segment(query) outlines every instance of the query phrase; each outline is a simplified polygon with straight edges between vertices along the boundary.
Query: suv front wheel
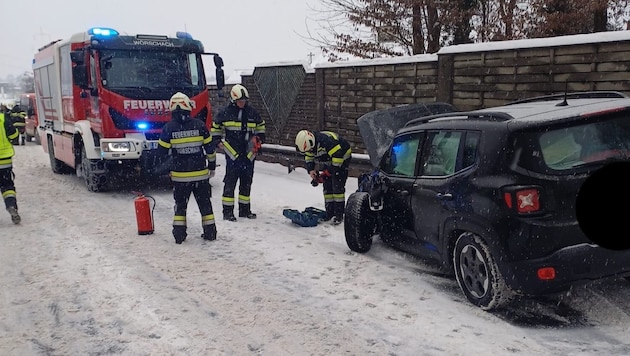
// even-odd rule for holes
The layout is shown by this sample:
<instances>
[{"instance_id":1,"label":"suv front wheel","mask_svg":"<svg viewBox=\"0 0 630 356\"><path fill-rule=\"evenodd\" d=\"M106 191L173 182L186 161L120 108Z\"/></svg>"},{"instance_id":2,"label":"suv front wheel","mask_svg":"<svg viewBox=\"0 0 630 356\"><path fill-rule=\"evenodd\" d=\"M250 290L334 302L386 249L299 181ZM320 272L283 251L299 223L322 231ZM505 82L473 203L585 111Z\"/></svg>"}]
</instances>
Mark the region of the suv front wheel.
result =
<instances>
[{"instance_id":1,"label":"suv front wheel","mask_svg":"<svg viewBox=\"0 0 630 356\"><path fill-rule=\"evenodd\" d=\"M347 244L350 249L355 252L364 253L370 250L372 243L376 225L375 213L370 210L369 199L369 194L365 192L355 192L349 196L346 204L345 211L344 231Z\"/></svg>"},{"instance_id":2,"label":"suv front wheel","mask_svg":"<svg viewBox=\"0 0 630 356\"><path fill-rule=\"evenodd\" d=\"M466 232L459 236L455 244L453 255L453 265L456 278L461 289L469 301L473 304L485 310L491 310L499 308L509 302L513 298L514 294L506 284L498 269L495 261L491 254L488 247L481 237L469 232Z\"/></svg>"}]
</instances>

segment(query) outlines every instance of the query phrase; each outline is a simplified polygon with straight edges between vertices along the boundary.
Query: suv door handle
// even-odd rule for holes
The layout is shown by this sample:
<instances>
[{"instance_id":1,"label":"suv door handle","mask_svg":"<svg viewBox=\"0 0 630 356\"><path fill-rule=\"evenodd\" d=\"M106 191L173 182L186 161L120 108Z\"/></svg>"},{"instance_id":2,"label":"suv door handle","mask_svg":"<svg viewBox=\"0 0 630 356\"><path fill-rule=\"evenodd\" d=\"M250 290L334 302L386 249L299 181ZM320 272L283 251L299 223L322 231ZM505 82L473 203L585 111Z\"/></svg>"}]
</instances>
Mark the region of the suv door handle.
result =
<instances>
[{"instance_id":1,"label":"suv door handle","mask_svg":"<svg viewBox=\"0 0 630 356\"><path fill-rule=\"evenodd\" d=\"M449 200L453 199L453 195L450 193L438 193L436 194L439 199Z\"/></svg>"},{"instance_id":2,"label":"suv door handle","mask_svg":"<svg viewBox=\"0 0 630 356\"><path fill-rule=\"evenodd\" d=\"M402 190L397 190L397 194L398 192L401 196L405 196L409 195L409 191L408 190L404 190L400 189Z\"/></svg>"}]
</instances>

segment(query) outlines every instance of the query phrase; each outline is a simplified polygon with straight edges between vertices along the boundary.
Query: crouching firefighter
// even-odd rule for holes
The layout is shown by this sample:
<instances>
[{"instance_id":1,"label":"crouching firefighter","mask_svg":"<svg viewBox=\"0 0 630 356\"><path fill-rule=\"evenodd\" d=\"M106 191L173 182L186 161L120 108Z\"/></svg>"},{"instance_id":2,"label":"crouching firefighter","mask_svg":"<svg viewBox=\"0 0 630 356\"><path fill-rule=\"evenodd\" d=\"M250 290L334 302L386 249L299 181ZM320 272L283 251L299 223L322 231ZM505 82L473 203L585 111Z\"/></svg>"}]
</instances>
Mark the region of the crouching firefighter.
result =
<instances>
[{"instance_id":1,"label":"crouching firefighter","mask_svg":"<svg viewBox=\"0 0 630 356\"><path fill-rule=\"evenodd\" d=\"M202 238L206 240L215 240L217 232L214 215L211 203L211 186L208 180L215 175L216 161L216 154L211 143L212 138L208 129L201 120L190 116L192 109L192 103L188 96L179 92L171 96L170 103L171 121L164 126L159 140L158 151L163 157L170 152L172 159L170 175L173 186L173 193L175 204L172 233L177 244L181 244L187 238L187 222L186 215L188 202L192 192L200 210L203 230Z\"/></svg>"},{"instance_id":2,"label":"crouching firefighter","mask_svg":"<svg viewBox=\"0 0 630 356\"><path fill-rule=\"evenodd\" d=\"M312 132L307 130L300 130L296 136L295 142L297 150L302 153L305 157L306 170L314 181L322 180L326 217L324 220L328 220L332 219L332 224L339 224L343 221L345 209L345 186L348 176L348 170L352 154L350 146L348 142L337 134L329 131ZM315 169L316 160L322 165L323 179L321 173Z\"/></svg>"}]
</instances>

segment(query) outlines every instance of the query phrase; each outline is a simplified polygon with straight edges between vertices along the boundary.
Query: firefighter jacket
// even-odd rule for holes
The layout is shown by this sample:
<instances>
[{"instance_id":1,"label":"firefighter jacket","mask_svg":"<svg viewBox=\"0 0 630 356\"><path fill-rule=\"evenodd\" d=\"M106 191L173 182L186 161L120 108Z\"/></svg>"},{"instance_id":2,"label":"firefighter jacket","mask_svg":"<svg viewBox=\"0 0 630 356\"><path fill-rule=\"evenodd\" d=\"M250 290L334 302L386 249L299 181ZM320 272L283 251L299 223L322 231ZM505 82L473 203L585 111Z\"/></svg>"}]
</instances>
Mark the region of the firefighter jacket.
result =
<instances>
[{"instance_id":1,"label":"firefighter jacket","mask_svg":"<svg viewBox=\"0 0 630 356\"><path fill-rule=\"evenodd\" d=\"M241 110L235 103L231 103L220 112L212 125L211 130L215 147L223 140L223 149L226 156L233 160L244 156L253 162L261 144L265 142L265 122L254 108L248 104Z\"/></svg>"},{"instance_id":2,"label":"firefighter jacket","mask_svg":"<svg viewBox=\"0 0 630 356\"><path fill-rule=\"evenodd\" d=\"M10 120L6 120L4 114L0 112L0 169L11 168L12 166L12 158L14 154L14 149L11 141L15 139L19 136L19 133L15 127L11 124Z\"/></svg>"},{"instance_id":3,"label":"firefighter jacket","mask_svg":"<svg viewBox=\"0 0 630 356\"><path fill-rule=\"evenodd\" d=\"M214 171L216 167L216 155L212 143L212 138L209 131L203 122L196 118L191 118L186 114L182 116L173 113L172 119L163 128L158 144L158 151L161 155L165 155L170 151L172 158L171 170L170 174L172 182L191 182L204 180L210 178L209 171Z\"/></svg>"},{"instance_id":4,"label":"firefighter jacket","mask_svg":"<svg viewBox=\"0 0 630 356\"><path fill-rule=\"evenodd\" d=\"M11 111L11 121L13 125L14 126L19 129L24 129L26 124L25 125L25 120L27 116L27 112L16 110L18 111Z\"/></svg>"},{"instance_id":5,"label":"firefighter jacket","mask_svg":"<svg viewBox=\"0 0 630 356\"><path fill-rule=\"evenodd\" d=\"M348 142L337 134L330 131L321 131L319 132L313 132L315 139L315 144L313 149L304 153L305 157L306 168L308 172L315 170L315 164L316 160L325 164L338 168L342 167L347 160L351 157L352 152Z\"/></svg>"}]
</instances>

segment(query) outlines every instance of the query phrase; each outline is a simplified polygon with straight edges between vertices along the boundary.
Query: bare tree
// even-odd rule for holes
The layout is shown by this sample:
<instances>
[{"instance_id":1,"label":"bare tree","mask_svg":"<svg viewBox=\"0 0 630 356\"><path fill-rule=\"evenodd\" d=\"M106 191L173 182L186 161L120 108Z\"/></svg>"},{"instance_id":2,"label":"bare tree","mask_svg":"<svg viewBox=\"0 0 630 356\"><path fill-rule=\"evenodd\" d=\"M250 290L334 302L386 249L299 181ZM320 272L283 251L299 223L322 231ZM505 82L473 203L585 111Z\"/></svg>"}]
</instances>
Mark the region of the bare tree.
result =
<instances>
[{"instance_id":1,"label":"bare tree","mask_svg":"<svg viewBox=\"0 0 630 356\"><path fill-rule=\"evenodd\" d=\"M319 35L315 37L309 34L308 38L316 43L328 57L332 61L340 59L337 53L346 53L361 58L372 58L386 56L409 55L435 52L439 50L443 25L439 23L437 1L427 0L319 0L323 9L313 9L317 16L315 20L329 37Z\"/></svg>"},{"instance_id":2,"label":"bare tree","mask_svg":"<svg viewBox=\"0 0 630 356\"><path fill-rule=\"evenodd\" d=\"M321 9L312 9L317 16L314 20L321 28L317 37L312 36L309 29L307 39L315 42L330 61L342 60L342 54L347 54L360 58L375 58L438 52L445 45L573 34L625 29L629 18L629 0L417 0L320 0Z\"/></svg>"}]
</instances>

